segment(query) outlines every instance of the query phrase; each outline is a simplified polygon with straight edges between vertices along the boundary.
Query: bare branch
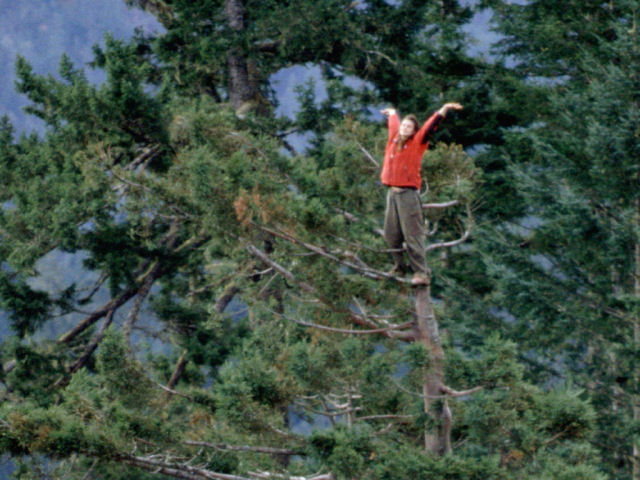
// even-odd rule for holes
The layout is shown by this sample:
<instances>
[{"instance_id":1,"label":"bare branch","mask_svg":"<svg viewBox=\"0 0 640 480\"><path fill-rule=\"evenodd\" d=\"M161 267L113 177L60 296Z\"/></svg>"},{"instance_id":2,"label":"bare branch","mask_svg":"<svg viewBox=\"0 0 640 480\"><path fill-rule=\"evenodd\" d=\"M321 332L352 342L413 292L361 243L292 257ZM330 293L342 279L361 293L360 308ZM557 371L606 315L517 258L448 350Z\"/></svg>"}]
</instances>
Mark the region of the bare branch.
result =
<instances>
[{"instance_id":1,"label":"bare branch","mask_svg":"<svg viewBox=\"0 0 640 480\"><path fill-rule=\"evenodd\" d=\"M349 221L355 223L359 222L360 220L358 217L345 210L341 209L335 209L336 212L341 214L342 215Z\"/></svg>"},{"instance_id":2,"label":"bare branch","mask_svg":"<svg viewBox=\"0 0 640 480\"><path fill-rule=\"evenodd\" d=\"M201 468L191 466L184 464L175 464L167 463L156 460L151 457L139 457L131 455L116 456L114 460L161 474L177 478L188 480L201 480L205 479L224 480L252 480L251 478L214 472Z\"/></svg>"},{"instance_id":3,"label":"bare branch","mask_svg":"<svg viewBox=\"0 0 640 480\"><path fill-rule=\"evenodd\" d=\"M295 450L278 448L259 446L237 446L225 444L216 444L208 442L198 441L185 441L184 444L192 446L200 446L220 450L238 451L247 452L252 452L279 455L303 455L306 453L301 450Z\"/></svg>"},{"instance_id":4,"label":"bare branch","mask_svg":"<svg viewBox=\"0 0 640 480\"><path fill-rule=\"evenodd\" d=\"M143 281L136 295L135 301L130 309L122 326L122 330L127 344L131 347L131 331L137 320L143 304L150 292L153 285L159 274L159 270L155 269L154 273L147 276Z\"/></svg>"},{"instance_id":5,"label":"bare branch","mask_svg":"<svg viewBox=\"0 0 640 480\"><path fill-rule=\"evenodd\" d=\"M453 200L453 201L441 203L432 203L422 204L422 208L425 209L435 209L446 208L460 204L458 200Z\"/></svg>"},{"instance_id":6,"label":"bare branch","mask_svg":"<svg viewBox=\"0 0 640 480\"><path fill-rule=\"evenodd\" d=\"M437 249L442 248L449 248L463 243L469 238L470 234L470 230L466 230L461 237L456 240L448 242L442 242L429 245L425 248L427 252Z\"/></svg>"},{"instance_id":7,"label":"bare branch","mask_svg":"<svg viewBox=\"0 0 640 480\"><path fill-rule=\"evenodd\" d=\"M248 245L247 249L250 253L259 258L272 267L289 281L296 284L304 291L308 293L328 307L333 311L343 313L349 316L356 324L364 326L371 329L378 329L378 325L349 310L337 309L331 302L319 295L313 286L296 278L294 274L272 260L269 256L253 245ZM386 329L380 332L390 338L398 338L407 339L412 338L413 333L405 332L398 332Z\"/></svg>"},{"instance_id":8,"label":"bare branch","mask_svg":"<svg viewBox=\"0 0 640 480\"><path fill-rule=\"evenodd\" d=\"M142 164L142 168L145 169L147 164L157 156L161 149L161 145L155 144L157 145L149 146L142 151L135 159L124 167L125 170L133 170Z\"/></svg>"},{"instance_id":9,"label":"bare branch","mask_svg":"<svg viewBox=\"0 0 640 480\"><path fill-rule=\"evenodd\" d=\"M114 169L110 169L111 174L117 179L124 184L130 186L143 190L147 192L152 192L152 190L148 187L139 183L134 182L123 177L117 174Z\"/></svg>"},{"instance_id":10,"label":"bare branch","mask_svg":"<svg viewBox=\"0 0 640 480\"><path fill-rule=\"evenodd\" d=\"M441 385L441 390L448 396L453 398L457 398L466 396L471 395L480 391L485 387L481 386L475 387L467 390L459 391L453 389L445 385Z\"/></svg>"},{"instance_id":11,"label":"bare branch","mask_svg":"<svg viewBox=\"0 0 640 480\"><path fill-rule=\"evenodd\" d=\"M108 275L103 273L100 277L91 288L89 293L84 297L78 299L78 303L82 304L87 302L97 293L108 277Z\"/></svg>"},{"instance_id":12,"label":"bare branch","mask_svg":"<svg viewBox=\"0 0 640 480\"><path fill-rule=\"evenodd\" d=\"M358 421L384 420L390 419L401 420L410 420L416 417L413 415L398 415L388 414L386 415L374 415L358 417Z\"/></svg>"},{"instance_id":13,"label":"bare branch","mask_svg":"<svg viewBox=\"0 0 640 480\"><path fill-rule=\"evenodd\" d=\"M17 361L14 359L12 359L4 364L2 368L3 368L3 372L6 374L10 373L17 365Z\"/></svg>"},{"instance_id":14,"label":"bare branch","mask_svg":"<svg viewBox=\"0 0 640 480\"><path fill-rule=\"evenodd\" d=\"M180 396L189 400L194 401L192 400L194 399L187 395L173 389L167 387L159 383L155 382L155 384L166 392L170 394Z\"/></svg>"},{"instance_id":15,"label":"bare branch","mask_svg":"<svg viewBox=\"0 0 640 480\"><path fill-rule=\"evenodd\" d=\"M379 167L379 163L378 162L370 152L362 145L358 142L356 141L357 144L360 150L365 156L375 167Z\"/></svg>"},{"instance_id":16,"label":"bare branch","mask_svg":"<svg viewBox=\"0 0 640 480\"><path fill-rule=\"evenodd\" d=\"M188 356L187 358L188 351L184 350L179 359L169 380L167 384L167 389L174 389L185 370L186 366L188 362Z\"/></svg>"},{"instance_id":17,"label":"bare branch","mask_svg":"<svg viewBox=\"0 0 640 480\"><path fill-rule=\"evenodd\" d=\"M473 216L471 211L471 207L468 203L466 206L467 218L468 216L466 228L461 237L456 240L448 242L443 242L429 245L425 248L427 252L437 249L442 248L449 248L460 244L464 242L469 238L474 221ZM436 226L432 232L429 232L429 235L433 235L437 230L437 221Z\"/></svg>"},{"instance_id":18,"label":"bare branch","mask_svg":"<svg viewBox=\"0 0 640 480\"><path fill-rule=\"evenodd\" d=\"M303 247L308 250L339 264L360 272L365 276L374 279L389 279L406 284L411 284L410 280L398 277L388 273L373 269L360 260L351 252L344 252L345 256L357 259L358 263L342 260L331 253L318 246L302 241L285 232L254 224L258 228L268 233Z\"/></svg>"},{"instance_id":19,"label":"bare branch","mask_svg":"<svg viewBox=\"0 0 640 480\"><path fill-rule=\"evenodd\" d=\"M93 312L77 324L70 330L61 336L58 340L59 343L69 343L79 334L88 328L111 311L115 311L135 295L138 291L139 287L132 287L125 290L105 304L103 307ZM138 271L143 269L150 262L145 262Z\"/></svg>"},{"instance_id":20,"label":"bare branch","mask_svg":"<svg viewBox=\"0 0 640 480\"><path fill-rule=\"evenodd\" d=\"M439 389L445 395L426 395L419 393L411 391L399 384L395 379L391 379L397 387L404 392L416 397L432 399L438 399L457 398L470 395L482 390L484 387L480 386L470 389L462 391L456 391L445 385L440 385Z\"/></svg>"},{"instance_id":21,"label":"bare branch","mask_svg":"<svg viewBox=\"0 0 640 480\"><path fill-rule=\"evenodd\" d=\"M233 285L229 285L225 290L221 296L220 296L216 302L215 309L217 313L223 313L227 306L232 301L234 297L240 290L239 286Z\"/></svg>"},{"instance_id":22,"label":"bare branch","mask_svg":"<svg viewBox=\"0 0 640 480\"><path fill-rule=\"evenodd\" d=\"M380 57L384 59L389 62L392 66L396 67L398 66L397 62L387 55L381 52L374 50L363 50L364 53L375 55Z\"/></svg>"},{"instance_id":23,"label":"bare branch","mask_svg":"<svg viewBox=\"0 0 640 480\"><path fill-rule=\"evenodd\" d=\"M406 322L406 323L383 328L367 330L355 330L334 328L312 323L285 317L288 320L297 324L308 327L336 333L347 334L352 334L356 335L361 334L370 334L385 333L394 330L402 330L412 326L414 322Z\"/></svg>"},{"instance_id":24,"label":"bare branch","mask_svg":"<svg viewBox=\"0 0 640 480\"><path fill-rule=\"evenodd\" d=\"M89 469L82 478L82 480L87 480L91 478L92 474L92 473L98 462L98 461L96 458Z\"/></svg>"},{"instance_id":25,"label":"bare branch","mask_svg":"<svg viewBox=\"0 0 640 480\"><path fill-rule=\"evenodd\" d=\"M308 293L312 294L316 294L314 287L307 283L299 280L289 271L274 261L266 254L256 247L252 245L248 245L247 249L251 254L257 257L269 265L280 274L288 280L299 285L302 289Z\"/></svg>"}]
</instances>

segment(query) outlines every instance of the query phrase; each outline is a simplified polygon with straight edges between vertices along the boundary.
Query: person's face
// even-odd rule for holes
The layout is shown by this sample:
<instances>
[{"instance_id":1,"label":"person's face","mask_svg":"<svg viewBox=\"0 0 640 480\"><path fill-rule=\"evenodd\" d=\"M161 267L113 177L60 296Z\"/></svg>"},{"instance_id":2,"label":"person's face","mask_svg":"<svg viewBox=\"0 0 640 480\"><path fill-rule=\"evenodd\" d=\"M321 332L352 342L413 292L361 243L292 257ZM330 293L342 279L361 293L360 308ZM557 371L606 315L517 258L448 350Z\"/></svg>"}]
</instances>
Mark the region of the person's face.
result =
<instances>
[{"instance_id":1,"label":"person's face","mask_svg":"<svg viewBox=\"0 0 640 480\"><path fill-rule=\"evenodd\" d=\"M414 122L409 119L405 119L401 122L400 126L399 133L402 137L408 138L415 133L415 126Z\"/></svg>"}]
</instances>

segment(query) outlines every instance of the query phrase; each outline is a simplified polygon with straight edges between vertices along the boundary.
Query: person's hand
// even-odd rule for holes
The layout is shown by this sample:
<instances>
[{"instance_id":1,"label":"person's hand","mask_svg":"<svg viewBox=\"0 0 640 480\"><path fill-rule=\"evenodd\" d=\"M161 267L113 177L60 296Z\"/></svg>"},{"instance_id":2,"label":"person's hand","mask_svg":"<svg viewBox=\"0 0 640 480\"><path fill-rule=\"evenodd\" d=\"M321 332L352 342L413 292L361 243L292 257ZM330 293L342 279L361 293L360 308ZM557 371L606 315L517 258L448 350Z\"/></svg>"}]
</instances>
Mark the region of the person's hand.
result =
<instances>
[{"instance_id":1,"label":"person's hand","mask_svg":"<svg viewBox=\"0 0 640 480\"><path fill-rule=\"evenodd\" d=\"M439 112L442 116L446 116L449 110L462 110L463 106L459 103L455 102L445 103L440 109Z\"/></svg>"},{"instance_id":2,"label":"person's hand","mask_svg":"<svg viewBox=\"0 0 640 480\"><path fill-rule=\"evenodd\" d=\"M381 110L380 113L387 117L392 115L396 114L396 110L393 108L388 108Z\"/></svg>"}]
</instances>

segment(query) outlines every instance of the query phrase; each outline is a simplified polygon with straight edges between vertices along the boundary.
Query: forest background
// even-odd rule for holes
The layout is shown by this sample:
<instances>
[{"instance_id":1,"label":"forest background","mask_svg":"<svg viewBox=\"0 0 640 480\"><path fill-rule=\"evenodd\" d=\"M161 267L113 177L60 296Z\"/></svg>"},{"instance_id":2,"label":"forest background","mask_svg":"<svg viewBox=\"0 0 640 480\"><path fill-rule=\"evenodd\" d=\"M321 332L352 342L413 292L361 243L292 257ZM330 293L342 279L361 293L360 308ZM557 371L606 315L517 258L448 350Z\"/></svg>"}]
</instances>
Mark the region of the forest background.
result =
<instances>
[{"instance_id":1,"label":"forest background","mask_svg":"<svg viewBox=\"0 0 640 480\"><path fill-rule=\"evenodd\" d=\"M132 35L116 27L75 62L63 55L56 73L24 56L15 60L16 88L37 124L12 115L0 127L0 303L6 328L0 344L0 451L13 478L413 479L640 478L639 342L640 254L638 0L602 2L532 0L527 2L379 1L130 0L110 6L128 12L145 27ZM387 131L376 110L388 105L425 117L446 101L459 101L466 109L446 119L424 161L424 204L434 282L430 289L411 289L406 279L391 276L389 253L380 235L385 193L377 178ZM490 55L472 47L470 22L491 12ZM306 72L314 73L296 88L297 103L282 97L274 78L294 82ZM56 2L61 12L79 2ZM25 23L38 13L20 10Z\"/></svg>"}]
</instances>

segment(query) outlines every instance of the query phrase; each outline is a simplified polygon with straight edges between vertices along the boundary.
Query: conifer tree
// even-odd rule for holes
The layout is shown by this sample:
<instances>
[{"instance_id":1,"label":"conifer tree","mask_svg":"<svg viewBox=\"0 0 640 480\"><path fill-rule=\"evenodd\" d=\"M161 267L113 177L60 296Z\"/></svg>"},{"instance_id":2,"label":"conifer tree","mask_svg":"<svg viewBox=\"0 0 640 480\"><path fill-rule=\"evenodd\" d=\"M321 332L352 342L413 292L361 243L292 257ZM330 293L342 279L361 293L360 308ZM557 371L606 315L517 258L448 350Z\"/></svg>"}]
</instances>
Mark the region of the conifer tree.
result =
<instances>
[{"instance_id":1,"label":"conifer tree","mask_svg":"<svg viewBox=\"0 0 640 480\"><path fill-rule=\"evenodd\" d=\"M640 478L636 429L637 421L637 310L635 305L638 294L637 220L638 42L633 2L551 4L544 1L500 7L502 28L507 34L505 52L516 56L527 76L536 75L556 81L545 85L549 92L546 112L541 121L510 133L504 148L490 152L507 162L523 208L520 219L487 232L492 239L484 245L489 276L495 280L496 288L489 297L495 308L491 330L499 329L520 344L532 372L540 381L567 382L581 387L597 409L595 444L602 448L606 471L616 478ZM546 48L535 47L544 41ZM535 29L531 20L538 19Z\"/></svg>"},{"instance_id":2,"label":"conifer tree","mask_svg":"<svg viewBox=\"0 0 640 480\"><path fill-rule=\"evenodd\" d=\"M444 2L436 9L421 2L325 2L157 1L134 2L156 14L167 30L156 38L137 37L127 43L109 37L96 50L95 66L107 72L107 83L95 87L64 57L59 80L34 74L25 59L18 59L19 90L31 99L30 111L47 122L47 136L14 138L9 124L2 124L0 200L8 203L0 218L1 300L17 335L1 346L0 450L23 460L18 477L119 478L321 479L374 478L604 478L595 466L599 453L588 444L596 417L590 404L569 388L546 392L528 384L516 359L516 345L498 336L456 346L440 336L438 318L453 323L443 287L448 258L434 254L460 245L469 237L480 172L459 145L439 145L424 161L430 189L425 207L430 227L430 260L436 273L434 292L410 289L408 280L388 275L389 254L380 235L382 196L377 178L385 133L356 107L365 99L395 100L402 108L427 108L458 87L465 94L464 78L475 77L474 62L464 58L459 25L469 15L454 2ZM283 67L306 62L322 64L330 86L328 104L304 103L296 127L304 130L304 117L316 136L307 153L286 152L281 138L287 122L274 118L268 87L269 76ZM81 255L93 281L88 285L68 284L58 292L41 291L32 284L39 258L55 249ZM141 313L148 302L156 312L160 337L174 349L141 356L133 335L142 330ZM56 340L37 337L42 326L55 322L65 330ZM374 85L360 93L340 80L348 73ZM462 137L466 145L491 134Z\"/></svg>"}]
</instances>

